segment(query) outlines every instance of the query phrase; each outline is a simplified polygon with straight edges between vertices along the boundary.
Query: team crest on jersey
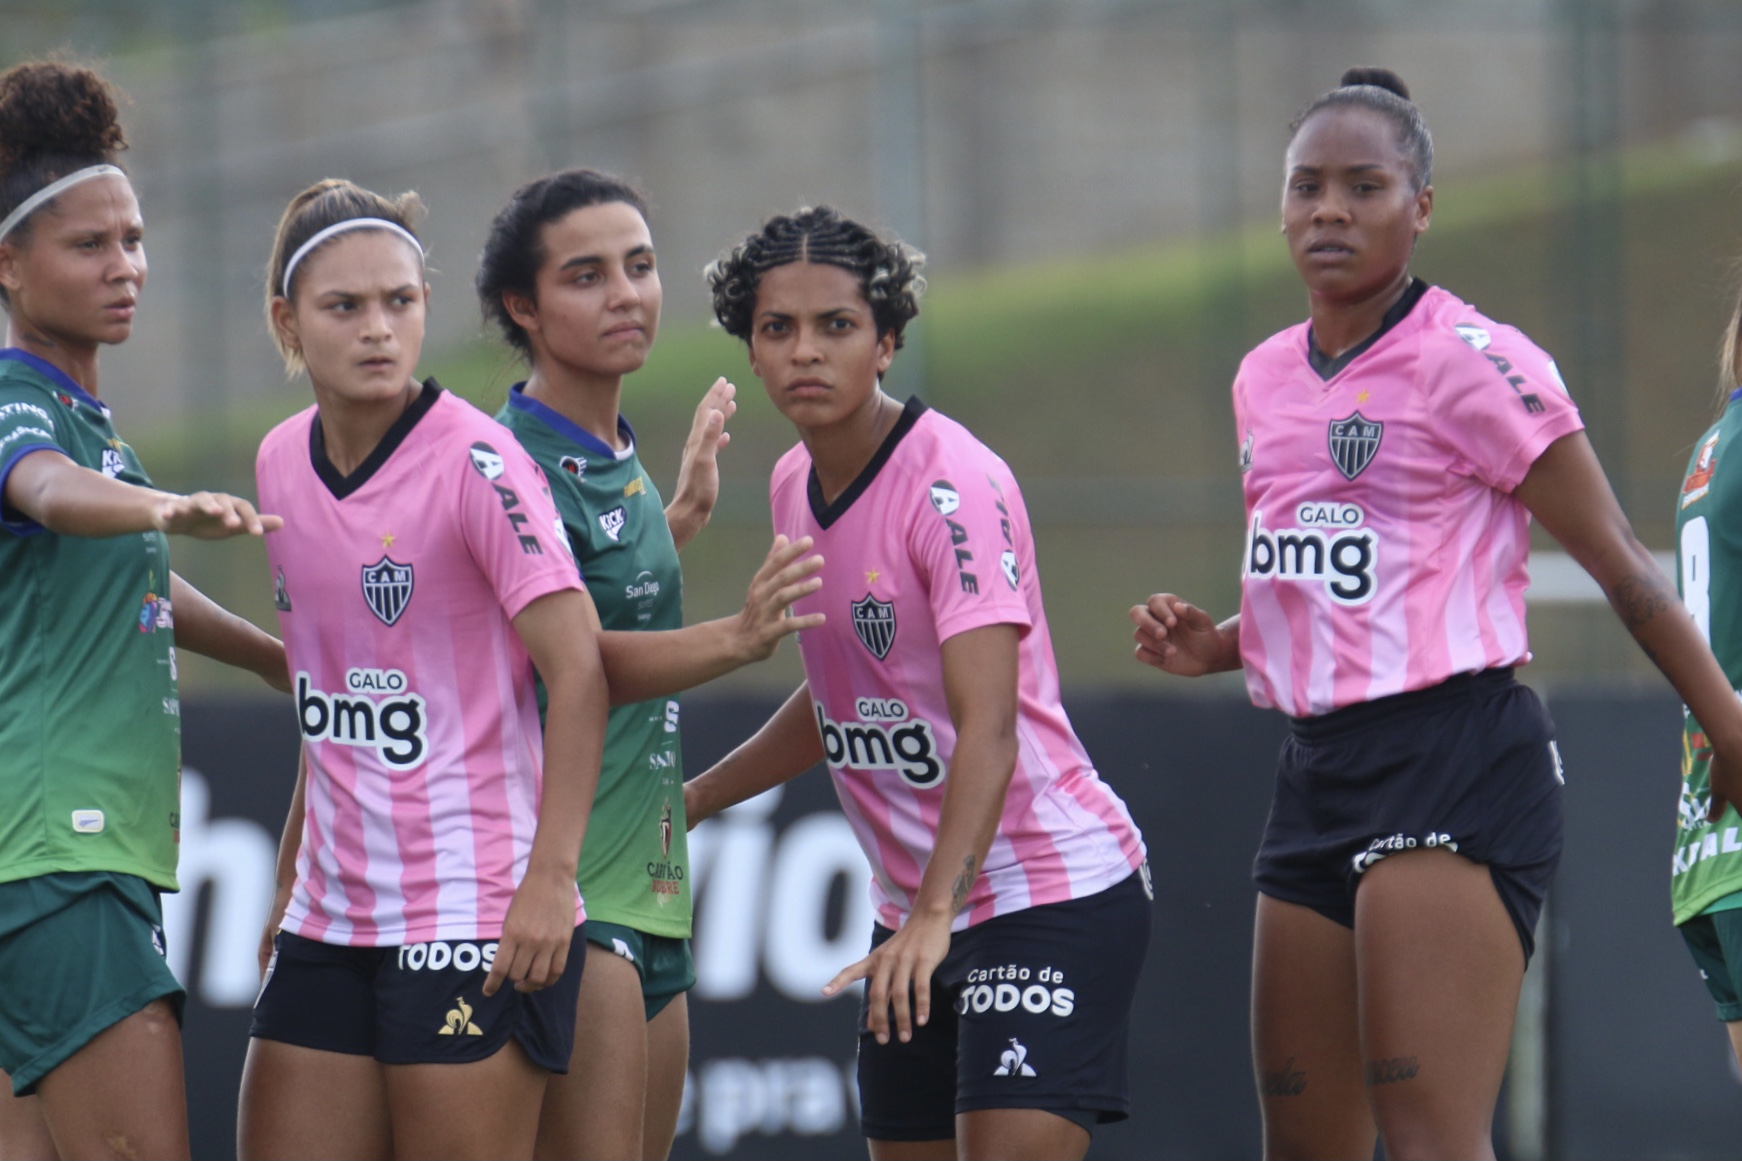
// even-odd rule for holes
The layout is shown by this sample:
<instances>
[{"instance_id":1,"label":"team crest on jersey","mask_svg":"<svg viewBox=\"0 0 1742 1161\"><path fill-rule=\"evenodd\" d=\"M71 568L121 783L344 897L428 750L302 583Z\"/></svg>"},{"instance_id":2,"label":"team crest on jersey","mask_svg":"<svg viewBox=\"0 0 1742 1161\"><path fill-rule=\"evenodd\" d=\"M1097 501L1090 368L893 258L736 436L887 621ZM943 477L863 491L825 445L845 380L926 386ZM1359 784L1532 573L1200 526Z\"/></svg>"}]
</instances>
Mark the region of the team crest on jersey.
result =
<instances>
[{"instance_id":1,"label":"team crest on jersey","mask_svg":"<svg viewBox=\"0 0 1742 1161\"><path fill-rule=\"evenodd\" d=\"M611 541L618 542L626 521L626 509L620 505L602 514L598 518L601 528Z\"/></svg>"},{"instance_id":2,"label":"team crest on jersey","mask_svg":"<svg viewBox=\"0 0 1742 1161\"><path fill-rule=\"evenodd\" d=\"M586 460L573 456L564 456L559 459L559 467L566 473L579 479L585 475Z\"/></svg>"},{"instance_id":3,"label":"team crest on jersey","mask_svg":"<svg viewBox=\"0 0 1742 1161\"><path fill-rule=\"evenodd\" d=\"M929 492L930 501L939 514L947 517L959 510L960 496L953 484L946 480L937 480L930 485Z\"/></svg>"},{"instance_id":4,"label":"team crest on jersey","mask_svg":"<svg viewBox=\"0 0 1742 1161\"><path fill-rule=\"evenodd\" d=\"M852 620L855 632L862 644L880 661L886 658L894 641L897 627L893 602L880 602L869 592L862 600L851 603Z\"/></svg>"},{"instance_id":5,"label":"team crest on jersey","mask_svg":"<svg viewBox=\"0 0 1742 1161\"><path fill-rule=\"evenodd\" d=\"M1715 469L1715 459L1719 433L1714 431L1701 445L1693 468L1683 485L1679 506L1684 508L1707 495Z\"/></svg>"},{"instance_id":6,"label":"team crest on jersey","mask_svg":"<svg viewBox=\"0 0 1742 1161\"><path fill-rule=\"evenodd\" d=\"M503 475L505 468L505 460L490 444L481 441L473 444L470 449L470 459L475 469L488 480L494 481Z\"/></svg>"},{"instance_id":7,"label":"team crest on jersey","mask_svg":"<svg viewBox=\"0 0 1742 1161\"><path fill-rule=\"evenodd\" d=\"M361 581L364 598L370 609L385 625L392 626L401 618L412 596L414 584L414 571L412 565L396 563L385 555L376 564L362 567Z\"/></svg>"},{"instance_id":8,"label":"team crest on jersey","mask_svg":"<svg viewBox=\"0 0 1742 1161\"><path fill-rule=\"evenodd\" d=\"M1380 445L1384 424L1368 420L1358 411L1343 419L1331 421L1328 426L1328 442L1333 461L1342 475L1351 481L1360 475L1373 460Z\"/></svg>"}]
</instances>

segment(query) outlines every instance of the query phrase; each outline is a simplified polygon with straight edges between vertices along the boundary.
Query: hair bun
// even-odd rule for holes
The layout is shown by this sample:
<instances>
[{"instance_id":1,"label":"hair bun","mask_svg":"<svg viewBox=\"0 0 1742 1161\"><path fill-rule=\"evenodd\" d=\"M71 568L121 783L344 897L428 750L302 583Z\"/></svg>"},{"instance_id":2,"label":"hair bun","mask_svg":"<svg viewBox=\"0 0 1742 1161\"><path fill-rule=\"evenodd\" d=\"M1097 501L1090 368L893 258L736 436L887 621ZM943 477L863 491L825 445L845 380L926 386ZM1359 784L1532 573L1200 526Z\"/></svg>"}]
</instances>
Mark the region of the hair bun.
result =
<instances>
[{"instance_id":1,"label":"hair bun","mask_svg":"<svg viewBox=\"0 0 1742 1161\"><path fill-rule=\"evenodd\" d=\"M1390 69L1381 67L1354 67L1345 71L1340 80L1340 87L1367 85L1387 90L1406 100L1411 100L1411 95L1408 86L1397 73Z\"/></svg>"},{"instance_id":2,"label":"hair bun","mask_svg":"<svg viewBox=\"0 0 1742 1161\"><path fill-rule=\"evenodd\" d=\"M58 62L27 62L0 74L0 171L10 170L37 155L55 155L109 162L128 145L119 122L116 90L90 69Z\"/></svg>"}]
</instances>

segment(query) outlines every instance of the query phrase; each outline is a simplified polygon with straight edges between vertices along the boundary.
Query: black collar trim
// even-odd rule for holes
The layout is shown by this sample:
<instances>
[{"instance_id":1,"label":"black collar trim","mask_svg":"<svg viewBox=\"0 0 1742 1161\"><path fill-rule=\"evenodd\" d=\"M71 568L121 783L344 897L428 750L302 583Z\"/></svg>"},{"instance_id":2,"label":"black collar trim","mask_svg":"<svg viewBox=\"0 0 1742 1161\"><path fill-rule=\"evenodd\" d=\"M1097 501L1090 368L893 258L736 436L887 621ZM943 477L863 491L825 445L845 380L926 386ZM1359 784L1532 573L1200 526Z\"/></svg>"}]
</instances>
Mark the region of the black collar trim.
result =
<instances>
[{"instance_id":1,"label":"black collar trim","mask_svg":"<svg viewBox=\"0 0 1742 1161\"><path fill-rule=\"evenodd\" d=\"M1355 359L1368 350L1410 313L1431 286L1418 278L1414 278L1403 296L1385 314L1378 329L1364 340L1335 358L1328 357L1319 349L1309 324L1307 339L1307 355L1309 363L1322 380L1328 381L1342 371Z\"/></svg>"},{"instance_id":2,"label":"black collar trim","mask_svg":"<svg viewBox=\"0 0 1742 1161\"><path fill-rule=\"evenodd\" d=\"M871 484L895 451L898 445L928 408L917 396L911 396L905 404L902 414L866 466L833 503L825 502L814 464L808 476L807 494L812 514L822 528L826 529L843 516L853 503Z\"/></svg>"},{"instance_id":3,"label":"black collar trim","mask_svg":"<svg viewBox=\"0 0 1742 1161\"><path fill-rule=\"evenodd\" d=\"M433 377L425 380L418 396L388 430L381 440L351 475L343 476L333 464L326 451L322 426L317 412L311 422L309 441L310 458L313 469L335 499L343 500L361 488L386 462L419 422L433 407L443 390Z\"/></svg>"}]
</instances>

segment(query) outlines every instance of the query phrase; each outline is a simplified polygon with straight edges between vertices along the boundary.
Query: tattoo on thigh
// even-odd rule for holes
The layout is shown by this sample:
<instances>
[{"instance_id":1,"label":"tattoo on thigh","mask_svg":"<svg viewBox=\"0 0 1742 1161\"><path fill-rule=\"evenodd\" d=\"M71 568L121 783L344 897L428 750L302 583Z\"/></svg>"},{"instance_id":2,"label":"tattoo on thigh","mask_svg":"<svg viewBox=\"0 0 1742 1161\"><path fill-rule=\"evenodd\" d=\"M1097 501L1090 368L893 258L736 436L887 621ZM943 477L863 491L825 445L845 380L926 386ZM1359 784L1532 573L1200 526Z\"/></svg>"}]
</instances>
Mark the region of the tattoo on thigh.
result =
<instances>
[{"instance_id":1,"label":"tattoo on thigh","mask_svg":"<svg viewBox=\"0 0 1742 1161\"><path fill-rule=\"evenodd\" d=\"M1301 1096L1307 1086L1307 1082L1304 1071L1294 1069L1295 1058L1291 1057L1286 1060L1278 1070L1261 1073L1261 1095L1267 1097Z\"/></svg>"},{"instance_id":2,"label":"tattoo on thigh","mask_svg":"<svg viewBox=\"0 0 1742 1161\"><path fill-rule=\"evenodd\" d=\"M1419 1069L1417 1057L1410 1056L1367 1061L1365 1068L1367 1086L1375 1086L1402 1082L1414 1079Z\"/></svg>"}]
</instances>

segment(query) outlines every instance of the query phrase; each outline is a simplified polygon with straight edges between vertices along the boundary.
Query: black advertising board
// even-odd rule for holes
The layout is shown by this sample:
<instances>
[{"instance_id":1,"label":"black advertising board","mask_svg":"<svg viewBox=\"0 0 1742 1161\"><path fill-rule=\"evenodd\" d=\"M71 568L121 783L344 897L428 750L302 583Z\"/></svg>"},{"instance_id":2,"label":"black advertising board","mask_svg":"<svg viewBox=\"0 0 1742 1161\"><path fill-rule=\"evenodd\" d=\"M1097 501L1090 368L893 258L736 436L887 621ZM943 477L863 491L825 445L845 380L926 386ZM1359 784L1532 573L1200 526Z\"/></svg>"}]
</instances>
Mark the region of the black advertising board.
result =
<instances>
[{"instance_id":1,"label":"black advertising board","mask_svg":"<svg viewBox=\"0 0 1742 1161\"><path fill-rule=\"evenodd\" d=\"M1674 814L1679 709L1668 696L1564 696L1553 701L1567 776L1567 852L1551 906L1550 1156L1726 1156L1742 1136L1742 1109L1722 1030L1668 919L1667 882ZM1132 1022L1133 1119L1098 1131L1090 1156L1100 1158L1257 1157L1260 1139L1248 1057L1247 997L1251 943L1250 861L1263 825L1283 719L1235 700L1117 696L1072 698L1071 716L1097 765L1128 802L1148 841L1156 893L1152 943ZM691 1076L675 1157L860 1158L853 1078L856 997L821 1002L820 984L863 952L870 924L865 865L820 769L695 831L691 868L698 904ZM171 963L190 985L185 1046L196 1157L232 1156L235 1099L258 972L254 960L297 749L293 714L287 702L192 702L184 707L183 895L165 899ZM695 773L749 734L777 704L772 700L690 698L682 711L686 767Z\"/></svg>"}]
</instances>

